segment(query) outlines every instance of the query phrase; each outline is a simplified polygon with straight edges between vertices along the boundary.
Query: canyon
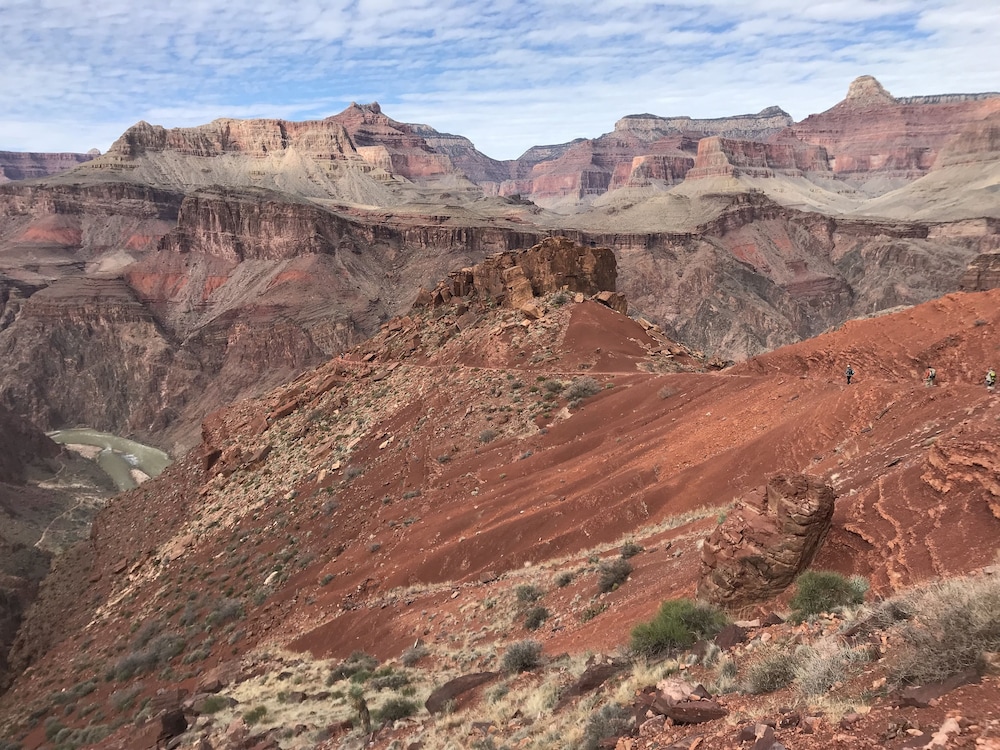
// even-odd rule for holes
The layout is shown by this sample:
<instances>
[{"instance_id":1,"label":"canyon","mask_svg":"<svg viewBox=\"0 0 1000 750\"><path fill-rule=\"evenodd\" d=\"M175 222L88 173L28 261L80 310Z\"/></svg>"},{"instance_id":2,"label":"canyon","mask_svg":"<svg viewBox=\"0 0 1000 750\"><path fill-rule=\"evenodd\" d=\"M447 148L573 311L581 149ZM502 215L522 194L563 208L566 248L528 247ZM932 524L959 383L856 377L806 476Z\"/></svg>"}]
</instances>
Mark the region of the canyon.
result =
<instances>
[{"instance_id":1,"label":"canyon","mask_svg":"<svg viewBox=\"0 0 1000 750\"><path fill-rule=\"evenodd\" d=\"M139 122L104 153L62 174L0 185L0 402L45 429L84 424L181 451L195 444L199 421L210 409L274 386L359 342L410 306L419 288L492 252L524 248L552 235L614 248L619 258L619 286L636 312L677 338L723 359L739 360L822 332L857 316L930 299L958 288L987 288L994 274L968 270L991 267L998 245L996 206L987 184L998 162L995 119L1000 97L985 95L898 100L866 76L852 83L845 101L796 125L781 108L716 120L630 114L602 137L531 149L517 160L502 162L481 155L467 139L390 119L377 104L353 105L324 121L220 120L199 127L170 129ZM44 362L34 355L41 349L60 353ZM971 168L981 176L979 187L965 178Z\"/></svg>"},{"instance_id":2,"label":"canyon","mask_svg":"<svg viewBox=\"0 0 1000 750\"><path fill-rule=\"evenodd\" d=\"M776 475L809 473L837 494L831 524L813 565L867 578L875 596L888 596L933 577L977 574L998 554L993 395L980 382L992 359L1000 260L1000 94L896 98L866 75L834 107L797 123L779 107L717 120L628 114L608 134L530 149L517 160L492 160L463 137L390 119L375 102L311 122L223 119L188 129L138 123L93 159L27 154L0 189L0 507L14 532L0 539L0 688L0 726L32 749L52 740L37 720L45 715L68 732L86 730L85 714L54 716L53 691L104 716L102 746L130 747L125 721L155 735L155 711L129 712L122 690L151 706L202 687L199 674L219 669L233 686L255 680L283 659L320 668L364 650L379 660L400 659L417 634L436 654L430 680L495 668L496 648L511 640L514 589L565 573L575 581L545 594L555 622L537 634L547 654L611 650L664 599L696 592L701 554L753 514L716 522L738 501L752 507ZM161 476L104 504L113 491L42 432L83 425L165 448L178 460ZM592 595L592 580L625 537L647 548L622 589ZM348 704L336 697L324 717L303 719L303 738L280 746L317 745ZM243 746L199 713L204 742ZM919 373L935 365L939 387L923 388ZM153 659L156 669L121 665L132 654ZM769 593L772 609L786 605L785 583ZM848 389L839 375L849 363L859 375Z\"/></svg>"}]
</instances>

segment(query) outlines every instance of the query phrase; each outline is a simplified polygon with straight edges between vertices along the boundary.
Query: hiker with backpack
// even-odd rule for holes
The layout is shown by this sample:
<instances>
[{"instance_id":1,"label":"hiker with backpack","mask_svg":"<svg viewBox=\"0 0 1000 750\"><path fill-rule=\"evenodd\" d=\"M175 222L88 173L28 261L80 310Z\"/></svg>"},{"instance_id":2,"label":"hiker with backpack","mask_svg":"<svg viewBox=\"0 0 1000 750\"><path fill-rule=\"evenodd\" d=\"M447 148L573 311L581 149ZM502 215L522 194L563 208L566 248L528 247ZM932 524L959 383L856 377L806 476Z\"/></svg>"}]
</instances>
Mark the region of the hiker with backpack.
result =
<instances>
[{"instance_id":1,"label":"hiker with backpack","mask_svg":"<svg viewBox=\"0 0 1000 750\"><path fill-rule=\"evenodd\" d=\"M852 379L855 373L852 366L849 364L845 372L846 380L847 384L850 385Z\"/></svg>"},{"instance_id":2,"label":"hiker with backpack","mask_svg":"<svg viewBox=\"0 0 1000 750\"><path fill-rule=\"evenodd\" d=\"M936 371L934 367L928 366L924 378L926 387L931 387L935 385Z\"/></svg>"},{"instance_id":3,"label":"hiker with backpack","mask_svg":"<svg viewBox=\"0 0 1000 750\"><path fill-rule=\"evenodd\" d=\"M986 375L985 381L987 389L992 391L995 385L997 376L994 368L990 368Z\"/></svg>"}]
</instances>

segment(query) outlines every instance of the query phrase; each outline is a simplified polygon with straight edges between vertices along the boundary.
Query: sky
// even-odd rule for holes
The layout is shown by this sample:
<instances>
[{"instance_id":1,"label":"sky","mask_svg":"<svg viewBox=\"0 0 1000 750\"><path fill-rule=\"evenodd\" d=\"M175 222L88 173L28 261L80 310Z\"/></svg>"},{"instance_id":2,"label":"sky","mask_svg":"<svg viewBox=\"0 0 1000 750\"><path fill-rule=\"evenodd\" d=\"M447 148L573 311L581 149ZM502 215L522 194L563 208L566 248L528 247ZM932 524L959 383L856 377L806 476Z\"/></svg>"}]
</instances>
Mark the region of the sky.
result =
<instances>
[{"instance_id":1,"label":"sky","mask_svg":"<svg viewBox=\"0 0 1000 750\"><path fill-rule=\"evenodd\" d=\"M1000 4L994 0L690 0L686 2L551 0L260 0L253 3L198 0L0 0L0 150L67 151L105 150L129 126L141 120L169 127L198 125L219 117L321 119L357 103L380 102L383 112L397 121L422 123L470 138L479 150L495 158L515 158L532 146L600 136L626 114L713 117L756 112L776 104L798 120L838 103L855 77L872 74L895 96L1000 91Z\"/></svg>"}]
</instances>

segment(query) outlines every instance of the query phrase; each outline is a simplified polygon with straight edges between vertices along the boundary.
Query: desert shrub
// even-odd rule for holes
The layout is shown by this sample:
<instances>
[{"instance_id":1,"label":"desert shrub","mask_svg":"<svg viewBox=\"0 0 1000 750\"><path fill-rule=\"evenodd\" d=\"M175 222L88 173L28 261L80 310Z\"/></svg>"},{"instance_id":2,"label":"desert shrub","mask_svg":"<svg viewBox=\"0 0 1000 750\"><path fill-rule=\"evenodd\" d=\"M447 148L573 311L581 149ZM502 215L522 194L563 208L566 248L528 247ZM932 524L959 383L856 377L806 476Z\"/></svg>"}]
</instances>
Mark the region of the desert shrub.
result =
<instances>
[{"instance_id":1,"label":"desert shrub","mask_svg":"<svg viewBox=\"0 0 1000 750\"><path fill-rule=\"evenodd\" d=\"M553 379L544 381L543 386L549 393L558 394L564 390L565 386L561 381Z\"/></svg>"},{"instance_id":2,"label":"desert shrub","mask_svg":"<svg viewBox=\"0 0 1000 750\"><path fill-rule=\"evenodd\" d=\"M479 437L479 442L485 444L491 442L497 437L499 433L493 429L486 429L481 431Z\"/></svg>"},{"instance_id":3,"label":"desert shrub","mask_svg":"<svg viewBox=\"0 0 1000 750\"><path fill-rule=\"evenodd\" d=\"M589 606L580 613L579 618L582 623L588 622L607 610L607 603L600 603L602 604Z\"/></svg>"},{"instance_id":4,"label":"desert shrub","mask_svg":"<svg viewBox=\"0 0 1000 750\"><path fill-rule=\"evenodd\" d=\"M511 644L502 658L500 667L502 671L510 673L526 672L536 668L541 665L542 646L538 641L526 640Z\"/></svg>"},{"instance_id":5,"label":"desert shrub","mask_svg":"<svg viewBox=\"0 0 1000 750\"><path fill-rule=\"evenodd\" d=\"M262 720L267 715L267 708L263 705L258 705L249 711L243 714L243 719L248 726L255 724Z\"/></svg>"},{"instance_id":6,"label":"desert shrub","mask_svg":"<svg viewBox=\"0 0 1000 750\"><path fill-rule=\"evenodd\" d=\"M143 673L168 662L183 651L185 642L182 637L171 634L161 634L150 641L146 648L131 652L118 661L113 670L113 677L120 681L128 679L134 675Z\"/></svg>"},{"instance_id":7,"label":"desert shrub","mask_svg":"<svg viewBox=\"0 0 1000 750\"><path fill-rule=\"evenodd\" d=\"M128 709L134 705L136 697L141 693L144 688L143 683L137 683L126 688L112 692L109 698L109 702L113 709L119 713Z\"/></svg>"},{"instance_id":8,"label":"desert shrub","mask_svg":"<svg viewBox=\"0 0 1000 750\"><path fill-rule=\"evenodd\" d=\"M564 290L555 293L550 299L550 304L555 307L559 307L567 303L571 298L568 292Z\"/></svg>"},{"instance_id":9,"label":"desert shrub","mask_svg":"<svg viewBox=\"0 0 1000 750\"><path fill-rule=\"evenodd\" d=\"M545 607L537 606L531 608L526 612L524 624L527 629L532 630L536 630L551 615Z\"/></svg>"},{"instance_id":10,"label":"desert shrub","mask_svg":"<svg viewBox=\"0 0 1000 750\"><path fill-rule=\"evenodd\" d=\"M132 644L134 650L140 649L146 646L152 638L159 634L163 629L163 623L159 620L147 620L137 631Z\"/></svg>"},{"instance_id":11,"label":"desert shrub","mask_svg":"<svg viewBox=\"0 0 1000 750\"><path fill-rule=\"evenodd\" d=\"M242 604L239 600L228 598L224 598L219 601L209 614L205 617L205 623L206 629L243 617L244 613Z\"/></svg>"},{"instance_id":12,"label":"desert shrub","mask_svg":"<svg viewBox=\"0 0 1000 750\"><path fill-rule=\"evenodd\" d=\"M384 667L375 672L368 681L368 685L373 689L377 691L388 689L393 690L397 690L410 684L410 677L404 672L399 672L395 671L390 667Z\"/></svg>"},{"instance_id":13,"label":"desert shrub","mask_svg":"<svg viewBox=\"0 0 1000 750\"><path fill-rule=\"evenodd\" d=\"M864 603L864 595L867 590L867 581L860 577L849 579L838 573L830 571L806 571L796 579L796 593L789 602L796 615L805 616L831 611L839 607Z\"/></svg>"},{"instance_id":14,"label":"desert shrub","mask_svg":"<svg viewBox=\"0 0 1000 750\"><path fill-rule=\"evenodd\" d=\"M896 682L919 683L938 681L970 669L982 669L983 653L1000 652L1000 580L995 576L973 579L956 579L940 582L906 596L901 607L914 616L896 626L904 644L893 660L890 668Z\"/></svg>"},{"instance_id":15,"label":"desert shrub","mask_svg":"<svg viewBox=\"0 0 1000 750\"><path fill-rule=\"evenodd\" d=\"M815 696L827 693L835 683L847 678L851 666L871 661L871 651L867 648L845 648L835 644L821 643L819 647L805 650L795 667L795 675L800 691L807 696Z\"/></svg>"},{"instance_id":16,"label":"desert shrub","mask_svg":"<svg viewBox=\"0 0 1000 750\"><path fill-rule=\"evenodd\" d=\"M601 563L598 570L598 587L600 592L605 593L615 590L623 583L633 571L633 566L623 557Z\"/></svg>"},{"instance_id":17,"label":"desert shrub","mask_svg":"<svg viewBox=\"0 0 1000 750\"><path fill-rule=\"evenodd\" d=\"M644 549L643 547L630 540L623 544L620 551L622 558L631 558L641 553Z\"/></svg>"},{"instance_id":18,"label":"desert shrub","mask_svg":"<svg viewBox=\"0 0 1000 750\"><path fill-rule=\"evenodd\" d=\"M356 465L349 465L344 470L343 475L346 481L353 480L364 473L364 468Z\"/></svg>"},{"instance_id":19,"label":"desert shrub","mask_svg":"<svg viewBox=\"0 0 1000 750\"><path fill-rule=\"evenodd\" d=\"M374 657L361 651L355 651L337 667L333 669L328 677L327 684L330 685L338 681L352 677L361 672L370 672L378 666L378 660Z\"/></svg>"},{"instance_id":20,"label":"desert shrub","mask_svg":"<svg viewBox=\"0 0 1000 750\"><path fill-rule=\"evenodd\" d=\"M687 598L665 601L654 618L649 623L640 623L633 628L631 635L631 648L637 655L654 656L675 649L690 647L697 640L714 636L726 625L727 619L724 613L709 605L697 603Z\"/></svg>"},{"instance_id":21,"label":"desert shrub","mask_svg":"<svg viewBox=\"0 0 1000 750\"><path fill-rule=\"evenodd\" d=\"M598 381L589 376L574 378L564 394L567 399L582 399L590 396L595 395L601 391L602 387Z\"/></svg>"},{"instance_id":22,"label":"desert shrub","mask_svg":"<svg viewBox=\"0 0 1000 750\"><path fill-rule=\"evenodd\" d=\"M401 661L405 666L409 667L414 665L422 658L427 655L428 651L424 643L418 643L404 651L401 656Z\"/></svg>"},{"instance_id":23,"label":"desert shrub","mask_svg":"<svg viewBox=\"0 0 1000 750\"><path fill-rule=\"evenodd\" d=\"M671 397L676 394L676 390L667 386L665 386L659 390L657 395L661 400L665 400Z\"/></svg>"},{"instance_id":24,"label":"desert shrub","mask_svg":"<svg viewBox=\"0 0 1000 750\"><path fill-rule=\"evenodd\" d=\"M414 701L403 698L391 698L378 709L374 713L374 718L377 722L384 723L391 723L404 718L414 715L417 711L417 705Z\"/></svg>"},{"instance_id":25,"label":"desert shrub","mask_svg":"<svg viewBox=\"0 0 1000 750\"><path fill-rule=\"evenodd\" d=\"M759 655L749 667L743 689L747 692L755 695L773 692L788 686L795 680L798 658L786 650L770 649Z\"/></svg>"},{"instance_id":26,"label":"desert shrub","mask_svg":"<svg viewBox=\"0 0 1000 750\"><path fill-rule=\"evenodd\" d=\"M601 741L610 738L616 738L630 733L634 723L634 713L622 705L614 704L607 704L590 716L585 727L583 740L581 746L585 750L596 750L600 747Z\"/></svg>"},{"instance_id":27,"label":"desert shrub","mask_svg":"<svg viewBox=\"0 0 1000 750\"><path fill-rule=\"evenodd\" d=\"M441 464L447 463L451 461L451 454L442 454L437 457L437 462Z\"/></svg>"},{"instance_id":28,"label":"desert shrub","mask_svg":"<svg viewBox=\"0 0 1000 750\"><path fill-rule=\"evenodd\" d=\"M554 585L559 588L563 588L571 583L573 579L573 574L569 572L565 572L558 574L554 580Z\"/></svg>"},{"instance_id":29,"label":"desert shrub","mask_svg":"<svg viewBox=\"0 0 1000 750\"><path fill-rule=\"evenodd\" d=\"M221 695L209 695L202 703L202 713L207 714L213 714L229 706L229 700Z\"/></svg>"},{"instance_id":30,"label":"desert shrub","mask_svg":"<svg viewBox=\"0 0 1000 750\"><path fill-rule=\"evenodd\" d=\"M518 601L524 603L532 603L541 599L544 595L544 591L537 586L530 584L524 584L518 586L515 590L515 594Z\"/></svg>"}]
</instances>

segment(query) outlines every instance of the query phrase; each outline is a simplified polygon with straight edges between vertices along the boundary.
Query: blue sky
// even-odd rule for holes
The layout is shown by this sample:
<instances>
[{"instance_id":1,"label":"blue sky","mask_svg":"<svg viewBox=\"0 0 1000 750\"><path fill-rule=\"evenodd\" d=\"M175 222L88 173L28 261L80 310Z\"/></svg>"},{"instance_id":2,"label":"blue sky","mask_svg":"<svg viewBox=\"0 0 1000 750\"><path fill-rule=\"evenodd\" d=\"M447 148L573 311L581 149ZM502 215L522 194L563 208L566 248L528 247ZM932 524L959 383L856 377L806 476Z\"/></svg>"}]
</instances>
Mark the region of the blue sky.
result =
<instances>
[{"instance_id":1,"label":"blue sky","mask_svg":"<svg viewBox=\"0 0 1000 750\"><path fill-rule=\"evenodd\" d=\"M103 150L127 127L140 119L170 127L200 124L221 116L317 119L339 112L351 102L379 102L390 117L468 136L480 150L496 158L514 158L532 146L609 133L620 116L636 113L713 117L752 112L777 104L798 119L826 109L842 99L852 78L871 73L895 96L1000 90L1000 4L992 0L696 0L676 2L546 0L475 2L449 0L263 0L253 3L210 3L204 0L90 0L0 0L0 150L70 151Z\"/></svg>"}]
</instances>

